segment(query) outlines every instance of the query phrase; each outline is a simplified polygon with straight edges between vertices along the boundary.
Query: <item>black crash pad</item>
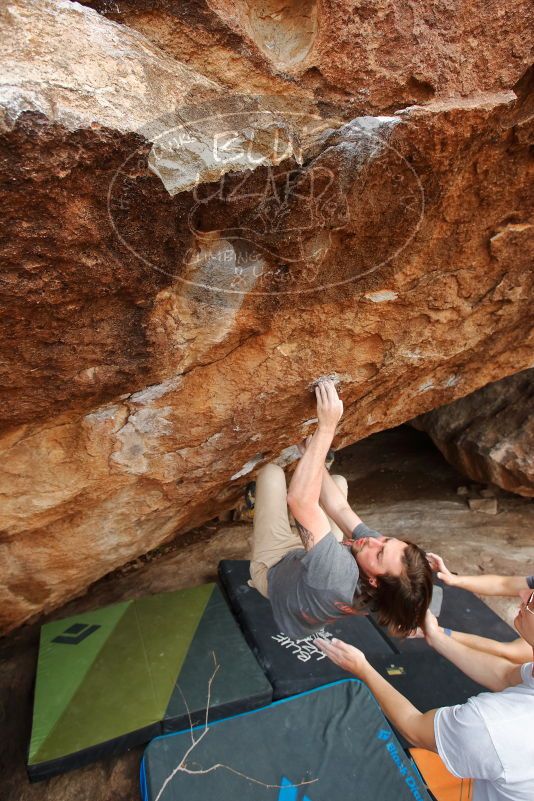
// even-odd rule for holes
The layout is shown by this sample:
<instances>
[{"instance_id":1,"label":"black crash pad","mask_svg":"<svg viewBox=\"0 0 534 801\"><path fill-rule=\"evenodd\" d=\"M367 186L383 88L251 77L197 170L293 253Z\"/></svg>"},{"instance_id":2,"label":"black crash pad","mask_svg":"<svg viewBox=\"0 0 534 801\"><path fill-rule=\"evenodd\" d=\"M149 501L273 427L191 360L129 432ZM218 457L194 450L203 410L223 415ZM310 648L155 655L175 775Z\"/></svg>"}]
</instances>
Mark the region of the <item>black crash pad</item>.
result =
<instances>
[{"instance_id":1,"label":"black crash pad","mask_svg":"<svg viewBox=\"0 0 534 801\"><path fill-rule=\"evenodd\" d=\"M423 710L461 703L485 689L470 679L447 660L431 649L423 639L400 639L389 636L372 618L348 616L327 626L328 633L362 649L371 664L419 708ZM220 562L219 575L233 610L248 642L273 687L273 699L283 698L349 675L331 663L321 659L322 655L311 640L303 645L294 643L278 631L272 615L270 603L246 584L249 577L249 562L231 560ZM489 607L471 593L445 586L440 623L445 626L502 640L510 640L517 636Z\"/></svg>"},{"instance_id":2,"label":"black crash pad","mask_svg":"<svg viewBox=\"0 0 534 801\"><path fill-rule=\"evenodd\" d=\"M296 642L279 630L275 623L269 601L247 584L249 577L249 562L240 560L224 560L219 563L219 577L228 597L232 609L250 646L273 687L273 700L280 699L344 678L349 675L331 662L313 643L313 638ZM359 647L370 657L387 658L397 653L388 640L366 616L345 616L326 626L327 637L336 637Z\"/></svg>"},{"instance_id":3,"label":"black crash pad","mask_svg":"<svg viewBox=\"0 0 534 801\"><path fill-rule=\"evenodd\" d=\"M379 801L431 801L411 758L406 755L366 686L357 680L346 680L329 685L205 727L156 738L145 750L141 768L141 790L143 801L193 801L246 799L250 801L331 801L335 799L355 799Z\"/></svg>"},{"instance_id":4,"label":"black crash pad","mask_svg":"<svg viewBox=\"0 0 534 801\"><path fill-rule=\"evenodd\" d=\"M464 674L447 660L427 646L425 651L411 654L402 653L385 658L373 658L372 664L395 688L405 696L421 711L465 702L469 697L486 690Z\"/></svg>"}]
</instances>

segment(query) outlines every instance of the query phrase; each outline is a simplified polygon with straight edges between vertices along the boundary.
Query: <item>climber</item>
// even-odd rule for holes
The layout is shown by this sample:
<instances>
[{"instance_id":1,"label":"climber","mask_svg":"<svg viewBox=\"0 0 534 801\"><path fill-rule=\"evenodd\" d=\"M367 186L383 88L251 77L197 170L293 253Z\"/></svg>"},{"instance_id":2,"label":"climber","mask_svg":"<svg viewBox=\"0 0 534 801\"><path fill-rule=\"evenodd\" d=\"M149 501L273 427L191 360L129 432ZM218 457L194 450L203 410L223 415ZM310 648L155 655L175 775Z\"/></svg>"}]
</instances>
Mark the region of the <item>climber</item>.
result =
<instances>
[{"instance_id":1,"label":"climber","mask_svg":"<svg viewBox=\"0 0 534 801\"><path fill-rule=\"evenodd\" d=\"M363 523L347 502L347 482L342 476L330 476L324 463L343 410L334 382L327 379L318 382L315 388L318 424L314 434L301 449L302 454L287 491L284 470L273 464L264 465L257 477L249 584L270 600L276 623L284 633L295 639L307 638L329 622L344 615L374 612L378 621L396 636L405 636L422 624L432 593L432 573L424 552L413 543L383 536ZM298 536L292 531L288 516L288 507L295 520Z\"/></svg>"},{"instance_id":2,"label":"climber","mask_svg":"<svg viewBox=\"0 0 534 801\"><path fill-rule=\"evenodd\" d=\"M528 576L503 576L493 575L471 576L467 575L463 576L454 574L447 568L441 556L428 552L427 557L432 569L437 572L437 577L443 581L448 586L461 588L480 595L495 596L514 596L523 590L534 590L534 575ZM506 659L512 664L522 664L530 659L531 647L522 637L517 638L510 642L501 642L473 634L465 633L441 627L442 632L469 647L476 650L492 654ZM417 636L423 636L423 631L418 629Z\"/></svg>"},{"instance_id":3,"label":"climber","mask_svg":"<svg viewBox=\"0 0 534 801\"><path fill-rule=\"evenodd\" d=\"M529 648L528 661L519 665L495 655L471 648L445 635L429 611L424 622L424 632L428 644L476 682L492 690L470 698L463 704L421 712L370 665L360 650L339 640L316 639L315 643L335 664L352 673L367 684L385 714L398 731L413 745L438 753L448 770L457 777L475 779L473 798L479 801L531 801L534 797L534 739L529 735L534 712L534 590L523 589L518 593L521 603L513 624Z\"/></svg>"}]
</instances>

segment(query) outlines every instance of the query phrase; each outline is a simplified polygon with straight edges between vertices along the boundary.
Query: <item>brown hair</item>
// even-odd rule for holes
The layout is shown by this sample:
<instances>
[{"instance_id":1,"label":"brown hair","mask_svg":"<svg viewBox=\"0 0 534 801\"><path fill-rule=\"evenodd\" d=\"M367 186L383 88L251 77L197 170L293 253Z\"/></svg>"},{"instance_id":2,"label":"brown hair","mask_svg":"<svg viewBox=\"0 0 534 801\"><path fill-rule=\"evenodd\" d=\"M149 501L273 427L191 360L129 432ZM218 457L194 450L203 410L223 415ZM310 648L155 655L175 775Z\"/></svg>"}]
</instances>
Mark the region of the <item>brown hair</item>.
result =
<instances>
[{"instance_id":1,"label":"brown hair","mask_svg":"<svg viewBox=\"0 0 534 801\"><path fill-rule=\"evenodd\" d=\"M390 634L400 637L406 636L413 632L418 626L422 626L432 595L432 572L424 551L412 542L404 541L407 545L403 552L402 560L403 568L400 576L384 575L377 577L377 587L370 585L366 576L362 572L360 575L362 594L357 600L362 604L370 607L380 625L387 627Z\"/></svg>"}]
</instances>

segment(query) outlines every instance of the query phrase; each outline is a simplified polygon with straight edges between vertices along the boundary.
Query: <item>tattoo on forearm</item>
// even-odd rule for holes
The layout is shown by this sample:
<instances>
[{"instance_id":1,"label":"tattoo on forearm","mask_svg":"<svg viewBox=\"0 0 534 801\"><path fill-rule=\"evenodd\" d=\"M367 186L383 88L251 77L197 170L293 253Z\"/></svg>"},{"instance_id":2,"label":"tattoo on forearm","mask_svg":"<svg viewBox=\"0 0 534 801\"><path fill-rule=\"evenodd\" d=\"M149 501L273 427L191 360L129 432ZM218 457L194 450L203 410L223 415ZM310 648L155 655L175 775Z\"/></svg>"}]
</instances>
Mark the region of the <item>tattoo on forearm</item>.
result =
<instances>
[{"instance_id":1,"label":"tattoo on forearm","mask_svg":"<svg viewBox=\"0 0 534 801\"><path fill-rule=\"evenodd\" d=\"M295 522L302 542L305 549L308 550L313 546L313 536L311 532L302 525L299 521L295 519Z\"/></svg>"}]
</instances>

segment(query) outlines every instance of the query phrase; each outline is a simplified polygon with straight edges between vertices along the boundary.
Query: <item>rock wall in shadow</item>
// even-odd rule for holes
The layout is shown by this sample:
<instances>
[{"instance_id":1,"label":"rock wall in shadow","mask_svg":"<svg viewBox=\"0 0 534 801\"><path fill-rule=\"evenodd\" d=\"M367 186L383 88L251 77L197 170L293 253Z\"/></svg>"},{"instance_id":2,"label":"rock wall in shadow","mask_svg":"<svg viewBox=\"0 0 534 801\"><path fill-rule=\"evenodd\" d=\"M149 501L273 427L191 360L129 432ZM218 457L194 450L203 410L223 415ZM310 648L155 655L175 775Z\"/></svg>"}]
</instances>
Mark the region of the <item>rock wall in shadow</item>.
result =
<instances>
[{"instance_id":1,"label":"rock wall in shadow","mask_svg":"<svg viewBox=\"0 0 534 801\"><path fill-rule=\"evenodd\" d=\"M488 385L465 397L416 418L412 423L418 429L427 432L448 461L467 476L476 481L493 483L508 491L534 498L534 369L529 369Z\"/></svg>"}]
</instances>

